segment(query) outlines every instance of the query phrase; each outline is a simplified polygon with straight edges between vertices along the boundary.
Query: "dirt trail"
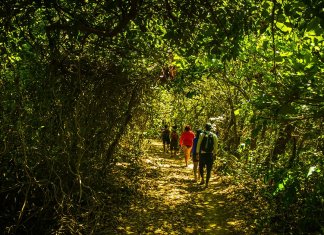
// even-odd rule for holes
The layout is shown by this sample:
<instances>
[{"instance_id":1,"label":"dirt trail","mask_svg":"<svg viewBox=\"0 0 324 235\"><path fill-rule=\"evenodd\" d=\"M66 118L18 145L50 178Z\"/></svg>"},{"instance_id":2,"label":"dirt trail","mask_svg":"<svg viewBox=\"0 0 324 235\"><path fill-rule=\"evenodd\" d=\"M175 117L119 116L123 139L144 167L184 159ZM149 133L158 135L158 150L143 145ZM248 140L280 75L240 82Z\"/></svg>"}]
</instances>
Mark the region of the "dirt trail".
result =
<instances>
[{"instance_id":1,"label":"dirt trail","mask_svg":"<svg viewBox=\"0 0 324 235\"><path fill-rule=\"evenodd\" d=\"M146 169L146 177L141 179L143 187L146 188L147 193L143 200L138 200L121 219L123 226L119 227L119 232L123 234L213 234L217 235L238 234L248 234L244 220L240 219L240 214L237 210L238 205L236 200L231 197L231 193L233 187L228 179L224 177L219 177L213 172L208 189L206 189L194 182L192 164L185 168L182 155L172 158L167 154L162 153L162 147L160 142L153 141L150 148L147 152L144 160Z\"/></svg>"}]
</instances>

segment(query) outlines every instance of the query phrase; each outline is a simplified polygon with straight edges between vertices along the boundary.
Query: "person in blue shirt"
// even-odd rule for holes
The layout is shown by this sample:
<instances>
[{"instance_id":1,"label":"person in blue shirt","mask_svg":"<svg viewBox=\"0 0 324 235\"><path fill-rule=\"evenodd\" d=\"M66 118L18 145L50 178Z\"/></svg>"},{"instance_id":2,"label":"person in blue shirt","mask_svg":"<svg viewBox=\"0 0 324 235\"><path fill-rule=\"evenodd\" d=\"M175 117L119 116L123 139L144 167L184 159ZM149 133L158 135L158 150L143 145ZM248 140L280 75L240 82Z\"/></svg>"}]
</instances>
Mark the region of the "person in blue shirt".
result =
<instances>
[{"instance_id":1,"label":"person in blue shirt","mask_svg":"<svg viewBox=\"0 0 324 235\"><path fill-rule=\"evenodd\" d=\"M196 134L194 139L193 141L193 145L191 153L193 162L193 169L195 182L200 179L200 174L198 170L199 162L198 154L196 153L196 149L199 137L203 130L199 129L197 131L196 129Z\"/></svg>"}]
</instances>

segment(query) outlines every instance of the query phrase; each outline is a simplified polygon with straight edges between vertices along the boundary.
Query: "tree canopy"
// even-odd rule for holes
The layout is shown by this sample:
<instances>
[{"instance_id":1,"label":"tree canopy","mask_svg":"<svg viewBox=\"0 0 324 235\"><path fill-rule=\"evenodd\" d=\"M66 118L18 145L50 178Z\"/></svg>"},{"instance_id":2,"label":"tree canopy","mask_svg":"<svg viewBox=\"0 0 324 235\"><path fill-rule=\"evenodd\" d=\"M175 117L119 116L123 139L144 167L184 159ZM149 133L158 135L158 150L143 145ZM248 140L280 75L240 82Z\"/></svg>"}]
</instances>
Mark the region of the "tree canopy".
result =
<instances>
[{"instance_id":1,"label":"tree canopy","mask_svg":"<svg viewBox=\"0 0 324 235\"><path fill-rule=\"evenodd\" d=\"M244 171L244 177L262 181L263 185L257 187L261 195L273 205L267 217L260 219L259 224L272 226L272 231L283 233L323 232L323 208L324 188L323 181L324 128L323 31L323 1L242 0L228 1L141 0L109 1L87 0L22 1L5 0L0 2L0 61L0 94L1 192L2 209L0 221L7 234L68 231L65 219L76 221L81 233L98 232L103 229L99 224L109 216L103 212L94 216L93 210L107 204L112 193L121 188L110 183L120 177L113 169L120 160L134 163L144 154L141 148L142 138L157 138L162 122L183 127L186 123L198 128L208 121L212 121L219 135L221 146L218 168L221 174L238 174ZM285 220L290 226L282 226ZM135 171L131 166L129 172Z\"/></svg>"}]
</instances>

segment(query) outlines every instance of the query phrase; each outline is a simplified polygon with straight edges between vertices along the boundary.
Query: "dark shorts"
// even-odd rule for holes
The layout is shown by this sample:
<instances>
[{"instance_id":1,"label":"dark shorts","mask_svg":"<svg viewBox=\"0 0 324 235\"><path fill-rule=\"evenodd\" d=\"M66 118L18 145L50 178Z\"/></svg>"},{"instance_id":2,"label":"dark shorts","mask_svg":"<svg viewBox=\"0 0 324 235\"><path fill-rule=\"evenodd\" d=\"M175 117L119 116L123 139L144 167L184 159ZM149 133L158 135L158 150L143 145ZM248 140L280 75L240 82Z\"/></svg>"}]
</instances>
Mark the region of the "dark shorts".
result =
<instances>
[{"instance_id":1,"label":"dark shorts","mask_svg":"<svg viewBox=\"0 0 324 235\"><path fill-rule=\"evenodd\" d=\"M212 153L202 153L201 155L200 153L199 166L200 167L204 168L205 164L207 167L207 171L210 170L211 170L214 160L213 155Z\"/></svg>"},{"instance_id":2,"label":"dark shorts","mask_svg":"<svg viewBox=\"0 0 324 235\"><path fill-rule=\"evenodd\" d=\"M163 138L162 141L163 139L163 144L170 144L170 138Z\"/></svg>"},{"instance_id":3,"label":"dark shorts","mask_svg":"<svg viewBox=\"0 0 324 235\"><path fill-rule=\"evenodd\" d=\"M170 147L171 150L178 150L179 144L178 146L178 141L177 140L175 141L171 140Z\"/></svg>"},{"instance_id":4,"label":"dark shorts","mask_svg":"<svg viewBox=\"0 0 324 235\"><path fill-rule=\"evenodd\" d=\"M197 154L196 153L192 153L192 156L193 162L199 162L199 159L197 159Z\"/></svg>"}]
</instances>

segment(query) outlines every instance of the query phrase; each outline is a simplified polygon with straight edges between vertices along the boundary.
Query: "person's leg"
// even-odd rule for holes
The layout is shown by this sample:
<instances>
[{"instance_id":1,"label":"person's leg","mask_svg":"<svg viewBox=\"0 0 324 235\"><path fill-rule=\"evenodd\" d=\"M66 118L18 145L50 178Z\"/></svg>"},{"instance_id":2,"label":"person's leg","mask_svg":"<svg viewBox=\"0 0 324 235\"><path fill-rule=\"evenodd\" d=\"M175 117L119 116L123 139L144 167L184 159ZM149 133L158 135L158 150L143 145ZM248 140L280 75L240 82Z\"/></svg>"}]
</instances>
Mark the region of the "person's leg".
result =
<instances>
[{"instance_id":1,"label":"person's leg","mask_svg":"<svg viewBox=\"0 0 324 235\"><path fill-rule=\"evenodd\" d=\"M187 167L188 166L188 162L189 160L192 147L187 147L186 145L185 163Z\"/></svg>"},{"instance_id":2,"label":"person's leg","mask_svg":"<svg viewBox=\"0 0 324 235\"><path fill-rule=\"evenodd\" d=\"M175 151L174 147L174 144L171 140L170 147L170 156L173 157L174 149Z\"/></svg>"},{"instance_id":3,"label":"person's leg","mask_svg":"<svg viewBox=\"0 0 324 235\"><path fill-rule=\"evenodd\" d=\"M208 154L208 156L206 156L206 169L207 173L206 178L206 187L208 187L208 185L211 175L212 168L213 162L212 154Z\"/></svg>"},{"instance_id":4,"label":"person's leg","mask_svg":"<svg viewBox=\"0 0 324 235\"><path fill-rule=\"evenodd\" d=\"M199 159L197 162L197 182L200 181L200 172L199 163Z\"/></svg>"},{"instance_id":5,"label":"person's leg","mask_svg":"<svg viewBox=\"0 0 324 235\"><path fill-rule=\"evenodd\" d=\"M167 139L167 143L166 141L167 145L167 154L169 152L170 148L170 139Z\"/></svg>"},{"instance_id":6,"label":"person's leg","mask_svg":"<svg viewBox=\"0 0 324 235\"><path fill-rule=\"evenodd\" d=\"M172 141L170 145L171 157L176 157L176 153L177 149L176 143L172 143Z\"/></svg>"},{"instance_id":7,"label":"person's leg","mask_svg":"<svg viewBox=\"0 0 324 235\"><path fill-rule=\"evenodd\" d=\"M200 181L201 176L200 175L199 162L198 163L198 167L197 172L198 174L197 181Z\"/></svg>"},{"instance_id":8,"label":"person's leg","mask_svg":"<svg viewBox=\"0 0 324 235\"><path fill-rule=\"evenodd\" d=\"M186 146L181 146L181 151L182 149L184 160L186 156Z\"/></svg>"},{"instance_id":9,"label":"person's leg","mask_svg":"<svg viewBox=\"0 0 324 235\"><path fill-rule=\"evenodd\" d=\"M204 184L204 164L205 164L204 160L204 156L202 155L200 155L199 162L199 169L201 180L200 184Z\"/></svg>"},{"instance_id":10,"label":"person's leg","mask_svg":"<svg viewBox=\"0 0 324 235\"><path fill-rule=\"evenodd\" d=\"M175 146L174 149L174 157L177 157L177 155L179 151L178 146Z\"/></svg>"},{"instance_id":11,"label":"person's leg","mask_svg":"<svg viewBox=\"0 0 324 235\"><path fill-rule=\"evenodd\" d=\"M193 164L194 164L193 168L194 174L194 178L197 183L199 173L198 172L198 161L194 161Z\"/></svg>"},{"instance_id":12,"label":"person's leg","mask_svg":"<svg viewBox=\"0 0 324 235\"><path fill-rule=\"evenodd\" d=\"M182 146L184 157L184 158L186 164L187 153L187 151L188 147L186 146ZM186 165L186 166L187 166L188 165Z\"/></svg>"},{"instance_id":13,"label":"person's leg","mask_svg":"<svg viewBox=\"0 0 324 235\"><path fill-rule=\"evenodd\" d=\"M188 152L188 148L186 145L184 148L184 156L185 164L187 167L187 158Z\"/></svg>"}]
</instances>

